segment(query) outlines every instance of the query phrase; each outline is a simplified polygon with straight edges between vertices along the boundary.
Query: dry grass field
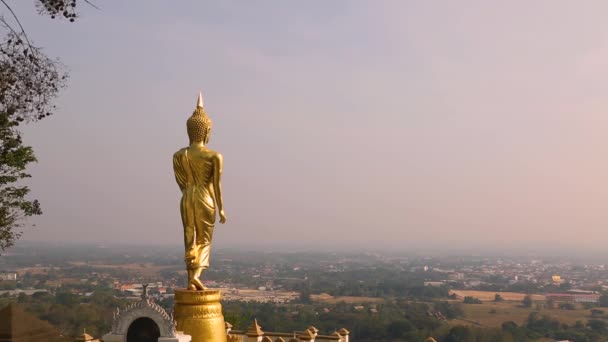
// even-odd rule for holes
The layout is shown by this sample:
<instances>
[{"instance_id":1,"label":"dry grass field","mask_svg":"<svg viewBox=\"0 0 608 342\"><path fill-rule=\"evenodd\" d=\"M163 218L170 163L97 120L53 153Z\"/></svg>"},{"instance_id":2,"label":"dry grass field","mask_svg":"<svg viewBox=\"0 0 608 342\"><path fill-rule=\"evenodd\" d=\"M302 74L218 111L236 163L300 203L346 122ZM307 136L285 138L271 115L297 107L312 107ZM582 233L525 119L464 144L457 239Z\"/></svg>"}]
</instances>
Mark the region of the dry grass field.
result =
<instances>
[{"instance_id":1,"label":"dry grass field","mask_svg":"<svg viewBox=\"0 0 608 342\"><path fill-rule=\"evenodd\" d=\"M335 304L340 302L344 302L349 304L362 303L380 303L384 302L384 298L370 297L363 297L343 296L339 296L335 297L325 293L317 295L311 295L311 299L316 302L319 302L331 304Z\"/></svg>"},{"instance_id":2,"label":"dry grass field","mask_svg":"<svg viewBox=\"0 0 608 342\"><path fill-rule=\"evenodd\" d=\"M291 301L296 299L299 297L299 293L291 291L265 291L250 289L240 289L236 290L230 289L221 289L223 294L223 298L227 300L263 302L278 302L283 303Z\"/></svg>"},{"instance_id":3,"label":"dry grass field","mask_svg":"<svg viewBox=\"0 0 608 342\"><path fill-rule=\"evenodd\" d=\"M86 266L98 269L120 269L131 272L136 272L144 276L152 277L154 276L158 276L161 271L167 269L175 268L175 266L161 266L150 263L146 263L142 264L138 263L120 264L116 265L110 264L102 264L79 262L71 262L69 263L75 266Z\"/></svg>"},{"instance_id":4,"label":"dry grass field","mask_svg":"<svg viewBox=\"0 0 608 342\"><path fill-rule=\"evenodd\" d=\"M506 301L517 301L521 302L526 294L523 293L509 292L479 291L459 290L451 290L450 293L451 295L452 293L461 298L468 296L474 297L479 299L483 301L492 301L495 299L495 295L498 294ZM544 301L546 296L541 295L533 294L531 296L533 301Z\"/></svg>"},{"instance_id":5,"label":"dry grass field","mask_svg":"<svg viewBox=\"0 0 608 342\"><path fill-rule=\"evenodd\" d=\"M49 267L26 267L24 268L18 268L16 271L19 277L23 277L28 272L33 275L38 275L47 274L49 270Z\"/></svg>"},{"instance_id":6,"label":"dry grass field","mask_svg":"<svg viewBox=\"0 0 608 342\"><path fill-rule=\"evenodd\" d=\"M490 327L500 327L504 321L512 321L522 325L532 312L539 312L540 315L546 315L558 319L559 321L570 325L579 320L585 323L590 317L590 311L579 307L575 310L546 309L536 310L536 304L529 308L522 307L520 303L512 302L485 302L481 304L462 304L465 315L463 320L457 319L450 322L454 324L469 324Z\"/></svg>"}]
</instances>

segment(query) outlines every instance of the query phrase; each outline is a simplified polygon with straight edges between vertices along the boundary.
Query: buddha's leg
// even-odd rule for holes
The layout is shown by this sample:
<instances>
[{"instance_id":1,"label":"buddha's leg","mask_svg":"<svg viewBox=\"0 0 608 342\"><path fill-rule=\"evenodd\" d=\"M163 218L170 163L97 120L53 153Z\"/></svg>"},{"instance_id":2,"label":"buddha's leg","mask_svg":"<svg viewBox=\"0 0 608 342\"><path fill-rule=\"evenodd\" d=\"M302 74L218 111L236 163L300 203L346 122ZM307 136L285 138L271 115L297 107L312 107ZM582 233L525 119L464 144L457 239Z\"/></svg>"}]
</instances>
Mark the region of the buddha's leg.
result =
<instances>
[{"instance_id":1,"label":"buddha's leg","mask_svg":"<svg viewBox=\"0 0 608 342\"><path fill-rule=\"evenodd\" d=\"M197 227L196 241L199 251L199 259L198 261L200 266L204 271L208 268L210 263L211 245L211 240L213 232L214 226L206 222Z\"/></svg>"},{"instance_id":2,"label":"buddha's leg","mask_svg":"<svg viewBox=\"0 0 608 342\"><path fill-rule=\"evenodd\" d=\"M200 263L201 255L201 246L199 242L199 232L198 225L195 225L192 229L192 238L190 247L187 251L190 255L190 262L187 267L188 269L189 286L188 288L192 290L204 290L205 288L199 278L201 273L201 267Z\"/></svg>"},{"instance_id":3,"label":"buddha's leg","mask_svg":"<svg viewBox=\"0 0 608 342\"><path fill-rule=\"evenodd\" d=\"M187 268L191 268L194 263L196 259L195 233L195 228L191 226L184 226L184 241L185 253L184 260L186 264Z\"/></svg>"},{"instance_id":4,"label":"buddha's leg","mask_svg":"<svg viewBox=\"0 0 608 342\"><path fill-rule=\"evenodd\" d=\"M187 201L182 200L181 207L181 212L182 220L184 231L184 242L185 254L184 259L186 266L188 274L188 289L193 290L197 290L196 286L193 282L194 274L195 274L194 263L196 258L195 239L195 228L192 208L189 208Z\"/></svg>"},{"instance_id":5,"label":"buddha's leg","mask_svg":"<svg viewBox=\"0 0 608 342\"><path fill-rule=\"evenodd\" d=\"M195 264L195 249L194 245L195 239L195 231L194 227L186 227L184 230L185 256L185 260L188 276L188 290L197 290L197 286L196 281L198 280L195 276L196 265Z\"/></svg>"},{"instance_id":6,"label":"buddha's leg","mask_svg":"<svg viewBox=\"0 0 608 342\"><path fill-rule=\"evenodd\" d=\"M188 272L188 290L196 290L197 288L195 280L195 272L196 268L194 267L195 257L194 251L195 253L194 243L195 239L194 234L194 227L190 226L184 227L184 246L186 250L185 253L184 260L186 263L186 269Z\"/></svg>"},{"instance_id":7,"label":"buddha's leg","mask_svg":"<svg viewBox=\"0 0 608 342\"><path fill-rule=\"evenodd\" d=\"M214 227L206 222L202 220L197 222L196 231L196 239L197 251L198 253L196 262L197 266L194 273L194 279L198 280L197 286L198 288L200 283L200 289L206 289L200 280L201 273L208 268L209 264L210 255L211 249L211 239Z\"/></svg>"}]
</instances>

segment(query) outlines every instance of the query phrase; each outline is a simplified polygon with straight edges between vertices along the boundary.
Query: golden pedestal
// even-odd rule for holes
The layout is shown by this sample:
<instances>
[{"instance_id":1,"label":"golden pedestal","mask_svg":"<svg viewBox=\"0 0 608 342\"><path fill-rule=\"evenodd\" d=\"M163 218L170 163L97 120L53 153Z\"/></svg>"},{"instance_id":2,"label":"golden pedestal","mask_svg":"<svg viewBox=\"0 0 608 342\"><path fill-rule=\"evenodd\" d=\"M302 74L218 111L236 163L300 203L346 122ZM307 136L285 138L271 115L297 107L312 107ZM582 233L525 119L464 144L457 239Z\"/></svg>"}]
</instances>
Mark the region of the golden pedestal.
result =
<instances>
[{"instance_id":1,"label":"golden pedestal","mask_svg":"<svg viewBox=\"0 0 608 342\"><path fill-rule=\"evenodd\" d=\"M225 324L220 301L221 299L221 291L217 290L207 290L197 291L180 289L182 290L175 290L174 318L177 323L177 329L192 337L191 342L226 342L227 338Z\"/></svg>"}]
</instances>

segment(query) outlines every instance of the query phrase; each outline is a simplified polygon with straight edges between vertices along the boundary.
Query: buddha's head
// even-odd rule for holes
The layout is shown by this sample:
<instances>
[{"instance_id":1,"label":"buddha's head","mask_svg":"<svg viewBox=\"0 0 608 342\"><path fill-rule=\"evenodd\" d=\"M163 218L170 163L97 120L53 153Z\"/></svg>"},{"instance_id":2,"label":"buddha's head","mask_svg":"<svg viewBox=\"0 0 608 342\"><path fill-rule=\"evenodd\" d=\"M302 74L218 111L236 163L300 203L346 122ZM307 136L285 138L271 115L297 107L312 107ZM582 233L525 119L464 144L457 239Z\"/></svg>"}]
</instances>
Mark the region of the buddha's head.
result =
<instances>
[{"instance_id":1,"label":"buddha's head","mask_svg":"<svg viewBox=\"0 0 608 342\"><path fill-rule=\"evenodd\" d=\"M203 142L201 143L207 144L209 140L212 123L211 119L208 117L203 108L203 103L202 94L199 95L197 106L191 117L187 121L187 130L190 142L190 144Z\"/></svg>"}]
</instances>

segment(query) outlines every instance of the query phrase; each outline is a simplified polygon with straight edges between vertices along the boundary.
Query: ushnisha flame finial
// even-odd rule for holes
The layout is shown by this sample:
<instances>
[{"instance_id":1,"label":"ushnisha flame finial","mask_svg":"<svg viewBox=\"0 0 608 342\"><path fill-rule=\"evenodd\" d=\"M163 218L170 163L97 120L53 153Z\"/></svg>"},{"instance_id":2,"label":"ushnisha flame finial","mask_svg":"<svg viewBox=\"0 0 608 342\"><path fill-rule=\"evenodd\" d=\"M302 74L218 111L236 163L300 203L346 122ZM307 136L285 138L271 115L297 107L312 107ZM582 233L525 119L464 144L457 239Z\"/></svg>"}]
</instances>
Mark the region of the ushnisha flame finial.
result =
<instances>
[{"instance_id":1,"label":"ushnisha flame finial","mask_svg":"<svg viewBox=\"0 0 608 342\"><path fill-rule=\"evenodd\" d=\"M193 112L191 117L187 121L187 127L188 135L190 140L190 144L197 142L204 142L204 144L207 144L209 137L210 130L212 126L212 122L205 112L203 106L203 102L202 91L199 95L197 102L197 107Z\"/></svg>"},{"instance_id":2,"label":"ushnisha flame finial","mask_svg":"<svg viewBox=\"0 0 608 342\"><path fill-rule=\"evenodd\" d=\"M202 92L199 92L199 94L197 102L197 108L203 108L203 101Z\"/></svg>"}]
</instances>

